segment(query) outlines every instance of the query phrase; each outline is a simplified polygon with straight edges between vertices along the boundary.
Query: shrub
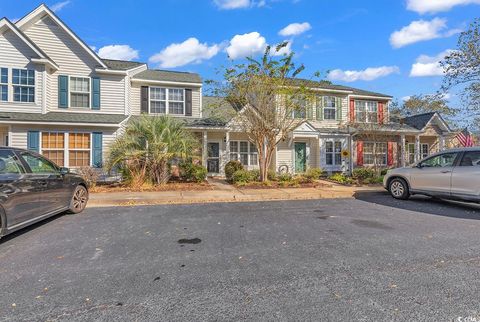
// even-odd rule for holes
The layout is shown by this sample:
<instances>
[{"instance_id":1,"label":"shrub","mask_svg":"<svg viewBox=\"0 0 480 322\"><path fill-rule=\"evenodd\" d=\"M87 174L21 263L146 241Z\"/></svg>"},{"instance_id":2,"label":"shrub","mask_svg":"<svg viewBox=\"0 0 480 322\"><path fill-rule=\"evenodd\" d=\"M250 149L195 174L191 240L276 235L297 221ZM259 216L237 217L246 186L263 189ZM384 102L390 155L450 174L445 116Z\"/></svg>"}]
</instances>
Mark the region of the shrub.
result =
<instances>
[{"instance_id":1,"label":"shrub","mask_svg":"<svg viewBox=\"0 0 480 322\"><path fill-rule=\"evenodd\" d=\"M241 169L243 170L238 170L233 173L232 178L232 182L235 184L245 184L251 182L251 175L249 171L245 170Z\"/></svg>"},{"instance_id":2,"label":"shrub","mask_svg":"<svg viewBox=\"0 0 480 322\"><path fill-rule=\"evenodd\" d=\"M249 170L251 181L260 181L260 171L259 169Z\"/></svg>"},{"instance_id":3,"label":"shrub","mask_svg":"<svg viewBox=\"0 0 480 322\"><path fill-rule=\"evenodd\" d=\"M323 170L320 168L309 168L303 175L303 177L310 181L316 180L320 179L323 173Z\"/></svg>"},{"instance_id":4,"label":"shrub","mask_svg":"<svg viewBox=\"0 0 480 322\"><path fill-rule=\"evenodd\" d=\"M274 170L270 170L267 172L267 176L268 180L273 181L277 181L278 177L277 178L277 174Z\"/></svg>"},{"instance_id":5,"label":"shrub","mask_svg":"<svg viewBox=\"0 0 480 322\"><path fill-rule=\"evenodd\" d=\"M78 174L84 179L88 187L91 188L95 187L99 178L99 175L98 170L92 167L85 166L77 169L74 171Z\"/></svg>"},{"instance_id":6,"label":"shrub","mask_svg":"<svg viewBox=\"0 0 480 322\"><path fill-rule=\"evenodd\" d=\"M240 161L232 161L234 160L230 161L225 165L225 174L227 181L231 182L233 178L233 174L237 171L240 170L244 170L244 168Z\"/></svg>"},{"instance_id":7,"label":"shrub","mask_svg":"<svg viewBox=\"0 0 480 322\"><path fill-rule=\"evenodd\" d=\"M183 162L179 164L180 172L180 176L183 180L187 181L200 182L206 181L205 180L207 176L207 170L204 166L197 164L192 163L191 161L186 161L188 162Z\"/></svg>"},{"instance_id":8,"label":"shrub","mask_svg":"<svg viewBox=\"0 0 480 322\"><path fill-rule=\"evenodd\" d=\"M288 182L292 181L292 175L289 173L282 173L277 176L278 181L283 182Z\"/></svg>"},{"instance_id":9,"label":"shrub","mask_svg":"<svg viewBox=\"0 0 480 322\"><path fill-rule=\"evenodd\" d=\"M356 168L353 170L352 177L360 182L363 182L368 179L369 180L373 179L373 178L377 177L377 175L375 171L373 169L369 168L365 168L361 167L363 168Z\"/></svg>"},{"instance_id":10,"label":"shrub","mask_svg":"<svg viewBox=\"0 0 480 322\"><path fill-rule=\"evenodd\" d=\"M335 173L329 177L330 180L343 184L352 184L353 182L352 178L348 177L341 173Z\"/></svg>"}]
</instances>

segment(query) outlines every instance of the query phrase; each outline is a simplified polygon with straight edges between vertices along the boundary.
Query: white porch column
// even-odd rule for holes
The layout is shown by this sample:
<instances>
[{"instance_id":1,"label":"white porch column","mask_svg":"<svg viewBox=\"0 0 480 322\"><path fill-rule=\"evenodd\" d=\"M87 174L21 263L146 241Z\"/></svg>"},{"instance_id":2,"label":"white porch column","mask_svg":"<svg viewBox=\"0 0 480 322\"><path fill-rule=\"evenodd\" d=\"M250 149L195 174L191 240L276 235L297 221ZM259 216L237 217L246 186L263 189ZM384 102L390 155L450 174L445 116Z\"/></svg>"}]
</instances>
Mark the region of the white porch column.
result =
<instances>
[{"instance_id":1,"label":"white porch column","mask_svg":"<svg viewBox=\"0 0 480 322\"><path fill-rule=\"evenodd\" d=\"M203 166L207 167L207 158L208 154L207 149L207 131L203 131L203 141L202 158L202 162Z\"/></svg>"},{"instance_id":2,"label":"white porch column","mask_svg":"<svg viewBox=\"0 0 480 322\"><path fill-rule=\"evenodd\" d=\"M226 133L226 155L225 159L227 163L228 162L230 161L230 133L228 130Z\"/></svg>"},{"instance_id":3,"label":"white porch column","mask_svg":"<svg viewBox=\"0 0 480 322\"><path fill-rule=\"evenodd\" d=\"M420 135L416 135L415 138L415 162L416 162L420 161L421 157L420 144Z\"/></svg>"},{"instance_id":4,"label":"white porch column","mask_svg":"<svg viewBox=\"0 0 480 322\"><path fill-rule=\"evenodd\" d=\"M439 152L444 150L445 148L445 138L442 134L439 138Z\"/></svg>"},{"instance_id":5,"label":"white porch column","mask_svg":"<svg viewBox=\"0 0 480 322\"><path fill-rule=\"evenodd\" d=\"M404 167L406 166L406 139L404 134L402 134L401 137L401 166Z\"/></svg>"}]
</instances>

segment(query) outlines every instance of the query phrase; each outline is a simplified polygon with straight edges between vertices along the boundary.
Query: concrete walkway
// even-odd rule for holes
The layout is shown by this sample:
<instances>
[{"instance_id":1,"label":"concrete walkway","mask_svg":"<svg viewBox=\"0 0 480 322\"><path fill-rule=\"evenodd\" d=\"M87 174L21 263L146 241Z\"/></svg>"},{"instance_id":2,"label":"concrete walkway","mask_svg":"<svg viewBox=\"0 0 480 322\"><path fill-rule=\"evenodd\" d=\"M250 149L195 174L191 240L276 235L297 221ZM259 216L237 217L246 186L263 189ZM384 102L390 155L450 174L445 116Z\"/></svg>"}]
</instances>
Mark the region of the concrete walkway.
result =
<instances>
[{"instance_id":1,"label":"concrete walkway","mask_svg":"<svg viewBox=\"0 0 480 322\"><path fill-rule=\"evenodd\" d=\"M208 180L214 188L213 190L144 192L117 192L91 193L88 207L95 207L123 206L144 205L169 204L209 203L214 202L234 202L257 201L284 200L298 200L321 199L344 198L352 198L356 191L375 190L382 190L382 187L350 187L328 183L325 187L313 188L279 188L257 189L239 189L220 180Z\"/></svg>"}]
</instances>

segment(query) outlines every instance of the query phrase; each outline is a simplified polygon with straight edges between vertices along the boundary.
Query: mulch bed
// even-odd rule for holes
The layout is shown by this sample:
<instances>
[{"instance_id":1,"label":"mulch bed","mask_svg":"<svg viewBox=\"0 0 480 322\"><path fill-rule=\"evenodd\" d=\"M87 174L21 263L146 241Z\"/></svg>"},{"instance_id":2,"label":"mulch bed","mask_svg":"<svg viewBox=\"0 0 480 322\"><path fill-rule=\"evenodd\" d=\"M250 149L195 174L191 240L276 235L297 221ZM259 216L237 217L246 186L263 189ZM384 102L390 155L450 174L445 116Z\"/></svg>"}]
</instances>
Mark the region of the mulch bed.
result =
<instances>
[{"instance_id":1,"label":"mulch bed","mask_svg":"<svg viewBox=\"0 0 480 322\"><path fill-rule=\"evenodd\" d=\"M154 186L150 185L146 185L139 188L135 188L129 187L123 184L115 183L117 184L98 185L90 189L90 192L98 193L99 192L150 192L173 191L186 191L209 190L215 189L207 182L202 183L182 182L169 182L163 185Z\"/></svg>"},{"instance_id":2,"label":"mulch bed","mask_svg":"<svg viewBox=\"0 0 480 322\"><path fill-rule=\"evenodd\" d=\"M259 182L250 183L246 185L236 186L239 189L265 189L288 188L325 188L332 187L332 185L321 182L303 183L302 183L295 185L285 185L280 183L280 182L271 181L267 184L266 184Z\"/></svg>"}]
</instances>

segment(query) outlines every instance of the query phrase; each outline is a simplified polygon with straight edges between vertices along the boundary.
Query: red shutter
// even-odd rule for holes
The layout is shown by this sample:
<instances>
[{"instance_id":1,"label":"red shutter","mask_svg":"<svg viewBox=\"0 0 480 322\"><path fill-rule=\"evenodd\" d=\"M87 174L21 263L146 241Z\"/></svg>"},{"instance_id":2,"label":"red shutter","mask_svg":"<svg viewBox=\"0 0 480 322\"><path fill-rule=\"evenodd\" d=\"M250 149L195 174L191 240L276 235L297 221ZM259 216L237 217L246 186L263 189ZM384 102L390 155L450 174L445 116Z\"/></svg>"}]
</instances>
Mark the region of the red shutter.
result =
<instances>
[{"instance_id":1,"label":"red shutter","mask_svg":"<svg viewBox=\"0 0 480 322\"><path fill-rule=\"evenodd\" d=\"M384 103L382 102L378 102L378 122L379 124L383 124L384 118Z\"/></svg>"},{"instance_id":2,"label":"red shutter","mask_svg":"<svg viewBox=\"0 0 480 322\"><path fill-rule=\"evenodd\" d=\"M353 123L355 122L355 103L354 99L350 99L350 122Z\"/></svg>"},{"instance_id":3,"label":"red shutter","mask_svg":"<svg viewBox=\"0 0 480 322\"><path fill-rule=\"evenodd\" d=\"M357 166L363 166L363 141L357 141Z\"/></svg>"},{"instance_id":4,"label":"red shutter","mask_svg":"<svg viewBox=\"0 0 480 322\"><path fill-rule=\"evenodd\" d=\"M394 142L388 142L387 145L387 165L389 166L393 166L394 162L393 151L394 146Z\"/></svg>"}]
</instances>

